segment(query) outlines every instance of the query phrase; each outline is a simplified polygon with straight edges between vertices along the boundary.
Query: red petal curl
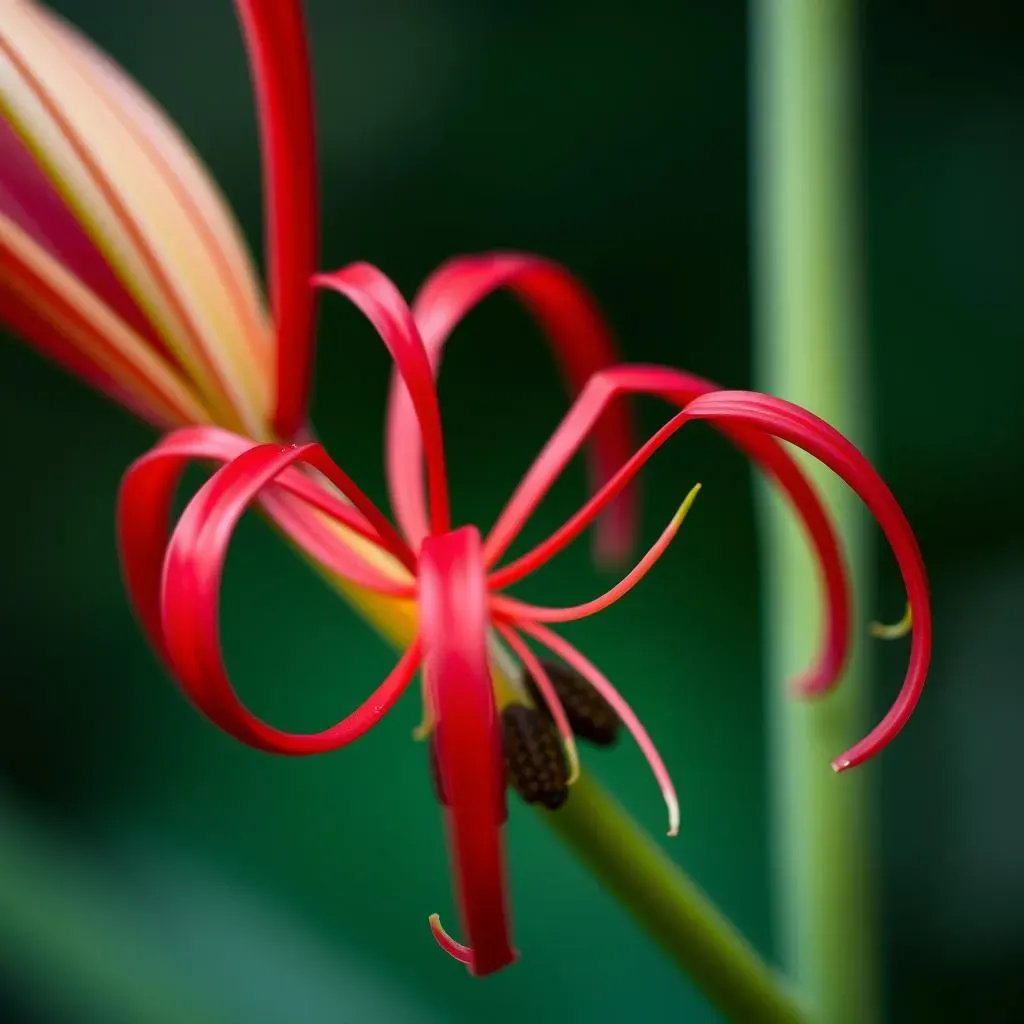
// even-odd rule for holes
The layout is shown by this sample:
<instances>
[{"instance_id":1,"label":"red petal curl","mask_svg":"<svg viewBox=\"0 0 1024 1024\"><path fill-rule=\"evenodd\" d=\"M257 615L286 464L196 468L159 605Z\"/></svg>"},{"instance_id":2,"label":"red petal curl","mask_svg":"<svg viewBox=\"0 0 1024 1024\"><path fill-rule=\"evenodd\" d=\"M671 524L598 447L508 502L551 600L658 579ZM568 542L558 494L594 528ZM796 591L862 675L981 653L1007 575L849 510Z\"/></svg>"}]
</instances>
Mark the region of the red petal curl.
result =
<instances>
[{"instance_id":1,"label":"red petal curl","mask_svg":"<svg viewBox=\"0 0 1024 1024\"><path fill-rule=\"evenodd\" d=\"M350 299L371 322L391 354L397 372L408 391L418 424L409 431L424 438L430 499L430 523L420 536L406 535L409 542L415 550L426 533L446 533L450 526L450 509L441 420L436 387L425 347L407 304L395 284L378 269L366 263L355 263L332 273L319 275L314 280L317 285L335 290Z\"/></svg>"},{"instance_id":2,"label":"red petal curl","mask_svg":"<svg viewBox=\"0 0 1024 1024\"><path fill-rule=\"evenodd\" d=\"M422 286L413 304L413 314L425 344L434 375L438 375L443 349L452 331L474 307L498 289L506 288L528 308L549 341L572 396L577 394L593 374L618 362L617 347L597 305L582 284L565 269L538 256L516 253L494 253L453 259L436 270ZM423 448L413 406L399 374L393 376L387 416L387 471L390 497L397 521L410 542L416 543L428 533L421 463ZM589 456L594 487L599 487L628 457L634 445L634 430L629 408L624 402L609 408L594 429ZM636 517L633 496L628 492L617 500L598 524L597 551L602 560L618 560L629 554Z\"/></svg>"},{"instance_id":3,"label":"red petal curl","mask_svg":"<svg viewBox=\"0 0 1024 1024\"><path fill-rule=\"evenodd\" d=\"M519 533L527 519L581 445L605 409L623 395L643 394L655 396L679 407L718 390L716 386L696 376L669 368L650 366L623 366L594 375L521 481L485 541L485 557L489 566L494 564ZM798 514L814 550L822 576L828 610L825 640L818 662L796 685L804 694L825 692L836 680L848 655L850 638L850 598L847 571L832 521L813 487L794 460L771 435L740 423L725 420L714 423L772 479L780 486ZM658 448L687 421L678 415L653 435L597 494L548 539L507 565L493 571L489 579L492 590L504 587L536 570L572 540L622 491Z\"/></svg>"},{"instance_id":4,"label":"red petal curl","mask_svg":"<svg viewBox=\"0 0 1024 1024\"><path fill-rule=\"evenodd\" d=\"M161 592L161 621L167 659L180 684L198 709L236 739L261 750L290 755L306 755L334 750L362 736L382 718L404 692L418 668L421 660L419 640L412 644L383 683L359 708L339 723L316 734L295 734L272 727L251 713L239 700L224 669L219 636L219 594L223 569L232 533L245 510L276 477L297 462L305 462L333 477L321 447L314 444L284 448L271 444L253 447L215 473L189 503L170 539L164 564Z\"/></svg>"}]
</instances>

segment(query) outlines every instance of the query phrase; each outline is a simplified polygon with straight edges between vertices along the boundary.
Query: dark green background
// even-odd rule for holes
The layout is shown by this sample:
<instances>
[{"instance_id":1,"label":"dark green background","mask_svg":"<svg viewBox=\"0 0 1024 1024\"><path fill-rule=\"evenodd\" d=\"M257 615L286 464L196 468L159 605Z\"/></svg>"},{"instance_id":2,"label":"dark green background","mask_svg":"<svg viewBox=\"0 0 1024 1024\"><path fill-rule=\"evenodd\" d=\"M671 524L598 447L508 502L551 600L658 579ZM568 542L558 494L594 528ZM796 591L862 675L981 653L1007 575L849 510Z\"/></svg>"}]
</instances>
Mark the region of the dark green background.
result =
<instances>
[{"instance_id":1,"label":"dark green background","mask_svg":"<svg viewBox=\"0 0 1024 1024\"><path fill-rule=\"evenodd\" d=\"M0 1020L47 1022L159 1020L146 1007L182 1004L177 1019L276 1024L311 1021L713 1021L701 998L529 811L513 805L509 841L520 966L478 983L437 952L425 925L429 911L452 917L442 834L420 747L408 738L420 710L412 695L372 736L333 757L287 762L241 748L196 716L160 671L136 628L119 583L112 514L120 472L153 441L150 433L13 342L0 346L4 473L0 720ZM1022 331L1024 324L1024 31L1011 3L869 3L863 25L864 224L878 461L916 527L934 580L936 668L915 721L871 771L879 796L884 952L892 1020L1013 1020L1024 997L1024 858L1020 758L1024 716L1019 637L1024 598ZM737 3L458 3L453 0L311 1L324 183L324 266L365 258L385 268L408 293L445 256L493 247L532 249L568 263L597 291L631 359L672 362L738 387L751 384L745 7ZM757 572L750 473L725 444L696 429L655 461L645 482L644 536L653 537L695 479L706 487L677 544L642 587L614 610L570 631L630 698L660 743L680 788L684 828L670 850L765 952L771 955ZM259 524L245 524L228 575L224 631L232 667L253 706L285 725L313 727L348 709L387 670L392 654ZM258 150L244 58L228 0L146 4L122 0L65 0L57 5L143 81L191 136L232 199L251 239L259 240ZM459 331L441 385L458 520L488 523L565 407L562 392L531 324L509 299L494 299ZM382 347L343 301L328 300L321 322L315 421L338 461L382 500L381 433L388 364ZM629 743L587 762L655 833L663 824L658 792ZM554 603L598 592L583 542L522 591ZM578 467L546 502L529 535L554 526L584 494ZM881 711L898 688L907 645L881 649L875 702ZM892 563L879 555L879 613L890 618L903 601ZM109 992L139 1004L133 1013L112 1010Z\"/></svg>"}]
</instances>

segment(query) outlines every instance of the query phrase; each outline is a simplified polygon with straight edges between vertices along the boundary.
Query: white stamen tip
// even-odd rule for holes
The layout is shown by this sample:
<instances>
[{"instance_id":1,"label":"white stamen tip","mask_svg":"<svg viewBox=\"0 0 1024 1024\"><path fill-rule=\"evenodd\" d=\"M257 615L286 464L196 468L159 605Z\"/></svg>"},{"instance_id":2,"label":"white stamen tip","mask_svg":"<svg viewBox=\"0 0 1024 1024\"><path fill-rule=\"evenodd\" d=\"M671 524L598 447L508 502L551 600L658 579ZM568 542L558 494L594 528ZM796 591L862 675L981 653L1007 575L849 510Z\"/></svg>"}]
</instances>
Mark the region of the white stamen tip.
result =
<instances>
[{"instance_id":1,"label":"white stamen tip","mask_svg":"<svg viewBox=\"0 0 1024 1024\"><path fill-rule=\"evenodd\" d=\"M665 796L669 812L669 828L667 834L670 838L678 835L680 820L680 814L678 802L674 794Z\"/></svg>"}]
</instances>

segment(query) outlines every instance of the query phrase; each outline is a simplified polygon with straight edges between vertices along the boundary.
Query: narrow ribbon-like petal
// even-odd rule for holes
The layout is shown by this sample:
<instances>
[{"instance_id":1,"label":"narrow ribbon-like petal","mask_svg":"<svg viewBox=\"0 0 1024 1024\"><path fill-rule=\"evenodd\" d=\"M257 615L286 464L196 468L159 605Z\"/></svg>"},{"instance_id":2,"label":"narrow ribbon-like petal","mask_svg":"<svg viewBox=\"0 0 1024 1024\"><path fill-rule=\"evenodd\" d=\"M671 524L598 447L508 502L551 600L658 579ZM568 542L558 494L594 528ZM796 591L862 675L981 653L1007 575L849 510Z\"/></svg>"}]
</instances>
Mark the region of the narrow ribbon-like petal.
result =
<instances>
[{"instance_id":1,"label":"narrow ribbon-like petal","mask_svg":"<svg viewBox=\"0 0 1024 1024\"><path fill-rule=\"evenodd\" d=\"M219 463L231 461L253 448L255 442L218 428L186 428L168 435L126 471L120 488L117 513L117 532L126 588L149 641L164 661L169 660L163 637L160 591L173 499L182 474L190 463L197 460ZM265 508L284 530L332 572L359 585L385 593L392 593L397 584L359 557L332 531L324 531L310 513L316 509L358 536L379 544L377 534L363 515L292 466L279 474L261 498Z\"/></svg>"},{"instance_id":2,"label":"narrow ribbon-like petal","mask_svg":"<svg viewBox=\"0 0 1024 1024\"><path fill-rule=\"evenodd\" d=\"M485 558L491 566L515 539L524 523L582 443L605 408L623 394L648 394L682 407L697 396L719 390L700 378L668 368L648 366L623 366L595 375L581 394L516 489L485 541ZM846 569L832 522L813 487L784 448L773 438L760 431L728 422L721 424L722 431L781 487L799 516L817 555L827 599L826 638L817 664L796 684L801 692L814 695L828 689L838 677L850 648L850 597ZM592 499L546 541L490 575L491 588L499 589L535 570L579 534L628 483L653 453L687 421L677 416L652 436Z\"/></svg>"},{"instance_id":3,"label":"narrow ribbon-like petal","mask_svg":"<svg viewBox=\"0 0 1024 1024\"><path fill-rule=\"evenodd\" d=\"M430 923L439 943L477 975L492 973L517 959L510 941L501 828L506 816L502 747L487 654L488 608L479 534L472 527L424 540L420 562L420 621L426 681L436 722L434 736L445 802L459 910L469 941L467 946L450 939L435 917Z\"/></svg>"},{"instance_id":4,"label":"narrow ribbon-like petal","mask_svg":"<svg viewBox=\"0 0 1024 1024\"><path fill-rule=\"evenodd\" d=\"M258 103L263 160L266 249L272 301L277 329L277 387L273 417L278 437L291 440L304 425L307 418L313 354L313 296L308 285L317 261L319 211L314 115L306 31L300 0L234 0L245 37Z\"/></svg>"},{"instance_id":5,"label":"narrow ribbon-like petal","mask_svg":"<svg viewBox=\"0 0 1024 1024\"><path fill-rule=\"evenodd\" d=\"M377 268L365 263L355 263L332 273L320 275L314 279L317 285L332 289L349 298L372 323L389 351L411 399L425 445L431 516L429 527L422 535L406 535L414 550L427 533L447 533L450 523L450 509L441 420L436 388L429 360L424 345L406 302L393 282Z\"/></svg>"},{"instance_id":6,"label":"narrow ribbon-like petal","mask_svg":"<svg viewBox=\"0 0 1024 1024\"><path fill-rule=\"evenodd\" d=\"M817 416L780 399L748 392L715 391L695 398L644 445L616 477L555 535L556 545L547 540L542 547L555 550L598 513L602 505L670 436L692 420L705 420L739 438L772 436L797 445L829 467L854 490L877 519L894 552L906 586L914 624L910 662L901 692L887 715L867 737L832 763L837 772L852 767L871 757L889 742L907 722L921 694L930 660L931 638L930 604L925 569L913 532L893 495L864 456L849 441ZM551 466L558 465L564 451L560 447L544 452L510 504L521 502L518 513L533 506L550 483ZM842 662L835 650L829 650L813 676L818 682L834 680L825 671L837 671ZM490 583L495 588L508 582L500 570L491 574ZM536 560L532 552L519 561ZM546 455L552 460L549 466L542 464ZM837 627L833 608L833 636ZM525 620L520 627L529 632Z\"/></svg>"},{"instance_id":7,"label":"narrow ribbon-like petal","mask_svg":"<svg viewBox=\"0 0 1024 1024\"><path fill-rule=\"evenodd\" d=\"M340 747L363 735L387 713L408 686L420 663L420 642L413 643L381 686L358 709L336 725L316 734L296 734L272 727L251 713L238 699L224 667L219 638L219 590L230 537L245 510L276 477L297 461L319 462L317 445L283 448L276 445L262 445L250 449L215 474L189 503L170 540L164 565L161 594L161 622L167 657L177 679L194 704L221 728L243 742L267 751L291 755L320 753Z\"/></svg>"},{"instance_id":8,"label":"narrow ribbon-like petal","mask_svg":"<svg viewBox=\"0 0 1024 1024\"><path fill-rule=\"evenodd\" d=\"M586 289L564 268L535 256L513 252L460 257L443 264L423 285L413 304L413 315L420 330L435 377L439 371L443 349L451 333L468 312L496 290L506 288L535 316L550 344L573 398L593 374L614 365L618 361L617 348L598 308ZM423 448L412 401L399 373L392 378L387 421L387 466L389 493L398 524L412 542L428 533L421 463ZM634 445L632 421L627 403L618 403L608 409L594 428L589 452L594 488L599 486L627 459ZM597 552L602 559L612 561L624 557L631 546L635 519L634 501L627 491L598 523Z\"/></svg>"},{"instance_id":9,"label":"narrow ribbon-like petal","mask_svg":"<svg viewBox=\"0 0 1024 1024\"><path fill-rule=\"evenodd\" d=\"M839 476L854 490L877 520L891 546L904 581L913 621L910 661L900 695L883 719L866 737L832 763L838 772L862 763L885 747L905 725L921 696L931 657L931 613L927 574L913 530L891 491L861 452L829 424L804 409L777 398L748 392L722 391L695 399L686 409L687 416L720 424L740 424L770 433L807 451Z\"/></svg>"}]
</instances>

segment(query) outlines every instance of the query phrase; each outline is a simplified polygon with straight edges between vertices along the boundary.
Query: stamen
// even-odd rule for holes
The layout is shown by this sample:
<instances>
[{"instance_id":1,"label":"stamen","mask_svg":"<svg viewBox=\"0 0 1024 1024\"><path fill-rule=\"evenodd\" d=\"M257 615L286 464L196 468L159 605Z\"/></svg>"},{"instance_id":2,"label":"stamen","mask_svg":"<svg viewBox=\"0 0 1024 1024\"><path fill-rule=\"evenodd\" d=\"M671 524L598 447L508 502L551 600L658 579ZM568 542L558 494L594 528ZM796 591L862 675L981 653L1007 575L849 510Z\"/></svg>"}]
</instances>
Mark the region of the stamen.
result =
<instances>
[{"instance_id":1,"label":"stamen","mask_svg":"<svg viewBox=\"0 0 1024 1024\"><path fill-rule=\"evenodd\" d=\"M580 769L578 753L571 720L561 702L560 695L544 666L523 641L510 627L496 623L497 629L523 663L526 678L533 683L532 693L535 703L547 711L561 738L569 768L568 785L574 784L578 778Z\"/></svg>"},{"instance_id":2,"label":"stamen","mask_svg":"<svg viewBox=\"0 0 1024 1024\"><path fill-rule=\"evenodd\" d=\"M678 834L679 818L678 798L670 776L657 749L637 716L611 683L577 648L546 627L540 624L524 620L518 624L522 631L534 637L583 676L612 706L633 737L649 764L661 789L669 814L669 837Z\"/></svg>"},{"instance_id":3,"label":"stamen","mask_svg":"<svg viewBox=\"0 0 1024 1024\"><path fill-rule=\"evenodd\" d=\"M891 491L861 452L833 427L811 413L781 399L753 393L722 391L695 399L688 407L691 417L762 430L799 447L831 469L857 493L881 527L897 561L913 611L914 626L909 661L902 688L893 705L872 731L832 763L838 773L863 762L884 748L906 724L922 694L931 657L932 634L929 588L922 555L912 528Z\"/></svg>"},{"instance_id":4,"label":"stamen","mask_svg":"<svg viewBox=\"0 0 1024 1024\"><path fill-rule=\"evenodd\" d=\"M568 795L567 766L563 748L549 719L538 710L519 704L510 704L501 713L501 723L506 767L510 783L527 803L540 803L550 810L555 810L563 805Z\"/></svg>"},{"instance_id":5,"label":"stamen","mask_svg":"<svg viewBox=\"0 0 1024 1024\"><path fill-rule=\"evenodd\" d=\"M542 622L567 622L591 616L614 604L640 582L664 553L678 532L702 485L698 483L692 488L659 538L638 563L618 584L599 597L583 604L561 608L538 606L501 596L492 599L492 605L498 610L517 617L525 617Z\"/></svg>"},{"instance_id":6,"label":"stamen","mask_svg":"<svg viewBox=\"0 0 1024 1024\"><path fill-rule=\"evenodd\" d=\"M906 636L911 632L913 623L912 607L908 601L903 617L897 623L887 624L873 621L870 626L870 635L876 638L888 640L900 639Z\"/></svg>"},{"instance_id":7,"label":"stamen","mask_svg":"<svg viewBox=\"0 0 1024 1024\"><path fill-rule=\"evenodd\" d=\"M568 718L574 734L600 747L609 747L617 740L621 721L612 706L582 675L563 665L552 661L541 661L542 665ZM532 673L524 673L524 681L531 695L536 695L536 681Z\"/></svg>"},{"instance_id":8,"label":"stamen","mask_svg":"<svg viewBox=\"0 0 1024 1024\"><path fill-rule=\"evenodd\" d=\"M444 951L463 964L472 965L473 957L471 948L453 939L441 925L438 913L430 914L429 921L430 927L435 939Z\"/></svg>"}]
</instances>

